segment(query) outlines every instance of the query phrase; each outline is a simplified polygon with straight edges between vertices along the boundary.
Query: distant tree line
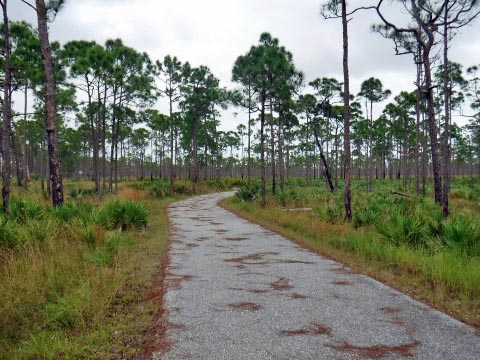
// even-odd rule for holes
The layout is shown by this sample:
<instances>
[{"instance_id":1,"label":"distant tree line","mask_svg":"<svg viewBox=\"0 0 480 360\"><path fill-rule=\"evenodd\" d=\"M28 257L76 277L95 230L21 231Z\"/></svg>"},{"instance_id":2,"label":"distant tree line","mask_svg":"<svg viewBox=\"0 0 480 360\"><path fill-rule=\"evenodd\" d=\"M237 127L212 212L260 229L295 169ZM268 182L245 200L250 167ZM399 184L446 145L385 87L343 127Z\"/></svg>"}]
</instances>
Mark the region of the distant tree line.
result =
<instances>
[{"instance_id":1,"label":"distant tree line","mask_svg":"<svg viewBox=\"0 0 480 360\"><path fill-rule=\"evenodd\" d=\"M39 177L43 191L51 194L55 207L63 202L62 176L86 178L92 180L97 193L117 190L118 180L127 177L168 179L173 190L175 178L189 177L194 187L201 178L218 178L222 176L243 176L251 183L253 177L260 177L263 205L269 184L272 194L284 189L285 178L302 175L308 180L324 176L328 190L334 192L345 183L345 217L351 218L350 178L364 178L366 191L372 191L375 178L402 179L405 189L412 183L417 193L425 193L428 176L432 176L435 184L435 199L447 216L450 180L453 175L480 175L480 100L479 65L464 69L462 65L449 60L448 49L458 29L472 22L477 14L477 0L422 1L397 1L411 18L408 26L400 28L383 15L384 1L373 1L370 7L348 9L345 0L332 0L321 7L324 18L341 18L343 33L343 79L320 77L306 84L303 74L295 66L292 54L269 33L261 34L259 42L237 58L232 68L232 81L238 85L233 89L225 89L207 66L194 67L170 55L156 61L116 39L100 44L93 41L76 40L63 44L48 41L47 21L62 7L64 1L22 1L37 12L38 27L22 22L9 21L7 0L0 0L3 12L1 69L2 147L3 209L7 213L11 178L27 189L30 178ZM417 67L416 86L393 96L380 80L372 76L364 81L358 94L352 94L349 85L348 42L348 20L355 14L361 16L360 10L376 11L381 24L373 26L373 31L392 40L397 54L410 54ZM220 131L220 110L230 106L239 109L241 124L233 131ZM460 114L468 102L474 113L468 117L464 127L452 122L452 115ZM154 108L160 98L168 102L168 114L163 114ZM24 100L12 110L12 96L18 97ZM391 99L380 113L375 104ZM440 53L442 61L433 61Z\"/></svg>"}]
</instances>

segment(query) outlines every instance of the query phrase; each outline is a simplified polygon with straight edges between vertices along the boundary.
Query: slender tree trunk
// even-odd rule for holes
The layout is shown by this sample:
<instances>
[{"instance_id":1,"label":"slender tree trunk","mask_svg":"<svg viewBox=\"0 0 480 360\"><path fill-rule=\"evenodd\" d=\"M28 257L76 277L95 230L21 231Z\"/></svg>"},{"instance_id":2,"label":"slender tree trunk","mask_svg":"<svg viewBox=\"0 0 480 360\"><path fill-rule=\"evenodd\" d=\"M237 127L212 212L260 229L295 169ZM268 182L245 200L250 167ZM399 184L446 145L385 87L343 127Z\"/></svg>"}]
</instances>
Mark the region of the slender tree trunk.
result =
<instances>
[{"instance_id":1,"label":"slender tree trunk","mask_svg":"<svg viewBox=\"0 0 480 360\"><path fill-rule=\"evenodd\" d=\"M171 93L169 96L169 105L170 127L170 156L171 160L170 169L170 186L171 192L173 195L175 188L174 184L175 178L175 169L174 146L175 138L174 140L175 130L175 120L173 114L173 101Z\"/></svg>"},{"instance_id":2,"label":"slender tree trunk","mask_svg":"<svg viewBox=\"0 0 480 360\"><path fill-rule=\"evenodd\" d=\"M11 70L11 52L9 28L9 22L7 8L7 0L4 0L0 2L3 12L3 22L4 26L3 47L5 59L4 60L4 87L3 110L2 141L2 178L3 182L2 187L3 212L7 217L9 214L10 186L11 167L10 152L11 112Z\"/></svg>"},{"instance_id":3,"label":"slender tree trunk","mask_svg":"<svg viewBox=\"0 0 480 360\"><path fill-rule=\"evenodd\" d=\"M417 71L417 76L416 83L417 81L416 98L415 108L416 116L415 143L415 190L416 194L420 194L420 161L419 146L420 128L421 88L421 68L420 63L421 53L421 49L419 46L415 59Z\"/></svg>"},{"instance_id":4,"label":"slender tree trunk","mask_svg":"<svg viewBox=\"0 0 480 360\"><path fill-rule=\"evenodd\" d=\"M422 110L422 134L423 132L422 141L422 167L421 165L422 173L422 187L421 191L422 195L426 195L426 187L428 175L428 165L427 144L427 138L425 122L425 114Z\"/></svg>"},{"instance_id":5,"label":"slender tree trunk","mask_svg":"<svg viewBox=\"0 0 480 360\"><path fill-rule=\"evenodd\" d=\"M264 132L265 120L265 106L266 96L264 92L260 96L261 105L260 114L260 152L261 174L261 180L262 184L261 189L261 206L264 208L266 205L266 174L265 151L265 136Z\"/></svg>"},{"instance_id":6,"label":"slender tree trunk","mask_svg":"<svg viewBox=\"0 0 480 360\"><path fill-rule=\"evenodd\" d=\"M111 136L110 159L110 163L109 186L109 191L112 192L113 190L113 186L115 167L114 163L115 161L115 144L117 141L116 131L117 127L116 125L117 119L116 101L117 99L117 89L114 89L113 95L112 116L112 123L111 127L112 131Z\"/></svg>"},{"instance_id":7,"label":"slender tree trunk","mask_svg":"<svg viewBox=\"0 0 480 360\"><path fill-rule=\"evenodd\" d=\"M279 168L280 183L280 187L281 191L284 191L284 185L285 173L284 164L283 135L283 119L284 115L281 111L279 114L279 122L277 131L278 145Z\"/></svg>"},{"instance_id":8,"label":"slender tree trunk","mask_svg":"<svg viewBox=\"0 0 480 360\"><path fill-rule=\"evenodd\" d=\"M54 69L48 33L47 20L47 14L44 0L36 0L36 4L38 24L38 29L44 70L45 82L45 90L46 94L45 99L47 114L47 134L49 161L50 176L52 188L52 202L55 207L62 205L64 200L62 177L60 162L58 151L56 121L56 103L55 94L56 96L55 86Z\"/></svg>"},{"instance_id":9,"label":"slender tree trunk","mask_svg":"<svg viewBox=\"0 0 480 360\"><path fill-rule=\"evenodd\" d=\"M12 131L10 129L10 133L9 135L10 137L11 153L13 157L15 164L15 171L17 179L17 185L18 187L22 187L22 173L20 163L20 156L17 148L17 144L13 135Z\"/></svg>"},{"instance_id":10,"label":"slender tree trunk","mask_svg":"<svg viewBox=\"0 0 480 360\"><path fill-rule=\"evenodd\" d=\"M45 155L44 157L45 149L44 151L43 141L40 146L40 156L39 163L41 183L41 188L42 194L45 194L45 183L46 171L46 167L44 166L44 162L46 162Z\"/></svg>"},{"instance_id":11,"label":"slender tree trunk","mask_svg":"<svg viewBox=\"0 0 480 360\"><path fill-rule=\"evenodd\" d=\"M248 101L248 126L247 124L248 132L248 145L247 152L248 152L247 177L248 185L252 184L251 183L251 172L252 168L251 149L251 96L250 96ZM250 87L249 89L249 96L250 94Z\"/></svg>"},{"instance_id":12,"label":"slender tree trunk","mask_svg":"<svg viewBox=\"0 0 480 360\"><path fill-rule=\"evenodd\" d=\"M429 51L424 51L423 57L425 74L425 80L427 96L427 119L429 126L429 132L431 153L434 184L435 202L442 207L443 204L443 195L441 171L441 167L439 159L438 142L438 132L435 117L435 107L433 94L430 59L428 55Z\"/></svg>"},{"instance_id":13,"label":"slender tree trunk","mask_svg":"<svg viewBox=\"0 0 480 360\"><path fill-rule=\"evenodd\" d=\"M408 181L408 173L407 175L408 169L408 121L407 117L405 117L403 127L403 142L402 146L403 158L403 189L405 190L407 189Z\"/></svg>"},{"instance_id":14,"label":"slender tree trunk","mask_svg":"<svg viewBox=\"0 0 480 360\"><path fill-rule=\"evenodd\" d=\"M314 129L314 134L315 140L319 150L320 156L321 159L324 166L325 173L330 192L332 192L333 193L335 189L334 188L332 181L331 174L328 165L327 161L323 152L322 144L319 140L317 132L315 128Z\"/></svg>"},{"instance_id":15,"label":"slender tree trunk","mask_svg":"<svg viewBox=\"0 0 480 360\"><path fill-rule=\"evenodd\" d=\"M275 151L275 137L274 128L273 107L273 101L271 95L270 97L269 103L270 109L270 143L271 166L272 182L272 194L275 195L276 193L276 172Z\"/></svg>"},{"instance_id":16,"label":"slender tree trunk","mask_svg":"<svg viewBox=\"0 0 480 360\"><path fill-rule=\"evenodd\" d=\"M193 136L192 137L192 175L191 173L193 190L195 193L196 189L196 185L198 181L199 174L198 159L198 121L199 121L196 114L195 114L192 132Z\"/></svg>"},{"instance_id":17,"label":"slender tree trunk","mask_svg":"<svg viewBox=\"0 0 480 360\"><path fill-rule=\"evenodd\" d=\"M91 130L91 139L93 146L93 175L95 186L95 190L98 195L100 191L99 161L99 150L97 124L98 126L98 117L96 121L92 109L92 101L93 89L90 93L90 84L87 77L87 85L88 105L89 107L88 112Z\"/></svg>"},{"instance_id":18,"label":"slender tree trunk","mask_svg":"<svg viewBox=\"0 0 480 360\"><path fill-rule=\"evenodd\" d=\"M106 120L106 111L107 91L107 87L105 84L104 95L103 93L103 98L102 100L98 99L99 100L99 104L102 104L102 186L103 190L106 190L106 163L107 159L106 140L106 127L107 129Z\"/></svg>"},{"instance_id":19,"label":"slender tree trunk","mask_svg":"<svg viewBox=\"0 0 480 360\"><path fill-rule=\"evenodd\" d=\"M26 191L28 189L29 175L28 163L26 154L27 150L27 144L26 144L28 124L27 123L28 98L28 82L26 82L24 92L24 116L22 136L20 142L20 148L21 166L23 174L23 185Z\"/></svg>"},{"instance_id":20,"label":"slender tree trunk","mask_svg":"<svg viewBox=\"0 0 480 360\"><path fill-rule=\"evenodd\" d=\"M443 56L444 70L443 74L444 100L444 123L443 146L443 157L444 161L443 168L443 191L442 208L443 214L446 218L449 213L449 203L450 181L451 154L449 141L450 139L450 96L448 62L448 27L447 23L448 15L448 1L445 7L445 19L443 39Z\"/></svg>"},{"instance_id":21,"label":"slender tree trunk","mask_svg":"<svg viewBox=\"0 0 480 360\"><path fill-rule=\"evenodd\" d=\"M351 183L350 162L351 158L350 139L350 95L349 78L348 55L348 23L346 5L346 0L341 0L342 6L342 18L343 40L343 63L344 85L344 95L343 93L344 101L344 163L345 185L345 199L344 203L345 207L345 218L350 222L352 218L351 199Z\"/></svg>"}]
</instances>

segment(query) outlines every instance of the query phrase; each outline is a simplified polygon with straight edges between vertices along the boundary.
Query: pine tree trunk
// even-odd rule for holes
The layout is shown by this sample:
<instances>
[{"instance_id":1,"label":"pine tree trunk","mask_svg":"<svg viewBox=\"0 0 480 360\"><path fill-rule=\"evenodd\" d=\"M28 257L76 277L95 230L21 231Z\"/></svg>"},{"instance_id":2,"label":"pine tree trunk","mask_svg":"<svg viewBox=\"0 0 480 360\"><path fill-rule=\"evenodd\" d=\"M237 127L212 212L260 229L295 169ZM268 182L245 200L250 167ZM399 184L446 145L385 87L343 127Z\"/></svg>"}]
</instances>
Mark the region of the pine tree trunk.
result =
<instances>
[{"instance_id":1,"label":"pine tree trunk","mask_svg":"<svg viewBox=\"0 0 480 360\"><path fill-rule=\"evenodd\" d=\"M169 96L169 105L170 127L170 157L171 161L170 166L170 190L173 195L174 192L175 170L174 147L175 124L175 121L173 115L173 101L171 93Z\"/></svg>"},{"instance_id":2,"label":"pine tree trunk","mask_svg":"<svg viewBox=\"0 0 480 360\"><path fill-rule=\"evenodd\" d=\"M278 145L279 168L280 183L280 187L281 191L284 191L284 185L285 173L284 164L283 133L283 114L281 111L279 114L279 122L277 131Z\"/></svg>"},{"instance_id":3,"label":"pine tree trunk","mask_svg":"<svg viewBox=\"0 0 480 360\"><path fill-rule=\"evenodd\" d=\"M443 39L443 56L444 70L443 74L444 100L444 123L443 146L443 157L444 161L443 168L443 191L442 206L443 214L446 218L449 213L449 203L450 181L451 173L450 175L451 158L451 154L449 141L450 135L450 97L448 63L448 27L447 23L448 15L448 6L445 6L445 19Z\"/></svg>"},{"instance_id":4,"label":"pine tree trunk","mask_svg":"<svg viewBox=\"0 0 480 360\"><path fill-rule=\"evenodd\" d=\"M351 182L350 163L351 159L350 140L350 97L349 78L348 55L348 23L346 7L346 0L341 0L342 6L342 18L343 40L343 63L344 85L344 146L344 163L345 185L345 197L344 201L345 209L345 218L350 222L352 218L351 199Z\"/></svg>"},{"instance_id":5,"label":"pine tree trunk","mask_svg":"<svg viewBox=\"0 0 480 360\"><path fill-rule=\"evenodd\" d=\"M62 205L64 200L62 177L60 162L58 151L56 121L56 98L55 83L53 63L48 35L47 18L47 14L44 0L36 0L37 15L38 23L38 29L44 70L45 82L45 93L46 91L45 101L47 114L46 125L48 147L50 176L52 188L52 202L55 207Z\"/></svg>"},{"instance_id":6,"label":"pine tree trunk","mask_svg":"<svg viewBox=\"0 0 480 360\"><path fill-rule=\"evenodd\" d=\"M314 130L314 136L319 150L320 156L321 159L324 167L326 177L330 192L334 193L334 186L333 186L331 174L325 156L323 152L322 144L320 143L315 127Z\"/></svg>"},{"instance_id":7,"label":"pine tree trunk","mask_svg":"<svg viewBox=\"0 0 480 360\"><path fill-rule=\"evenodd\" d=\"M2 189L2 198L3 212L7 217L9 214L10 187L11 165L10 153L11 113L11 70L11 53L9 27L9 23L7 9L7 0L0 2L3 12L3 22L4 26L3 47L5 59L4 60L4 87L3 110L2 141L2 178L3 182Z\"/></svg>"},{"instance_id":8,"label":"pine tree trunk","mask_svg":"<svg viewBox=\"0 0 480 360\"><path fill-rule=\"evenodd\" d=\"M274 129L273 108L273 101L271 95L270 97L269 103L270 109L270 148L271 164L272 186L272 194L275 195L276 193L276 172L275 151L275 136Z\"/></svg>"},{"instance_id":9,"label":"pine tree trunk","mask_svg":"<svg viewBox=\"0 0 480 360\"><path fill-rule=\"evenodd\" d=\"M262 185L261 188L261 206L264 207L266 206L266 175L265 152L265 136L264 132L265 120L265 106L266 96L264 92L260 96L261 105L260 114L260 148L261 178Z\"/></svg>"},{"instance_id":10,"label":"pine tree trunk","mask_svg":"<svg viewBox=\"0 0 480 360\"><path fill-rule=\"evenodd\" d=\"M441 167L439 159L438 140L438 132L435 117L435 107L433 94L430 61L427 51L424 51L423 58L425 74L425 80L427 96L427 118L429 131L432 166L434 182L434 192L435 202L439 205L443 205L443 193L441 171Z\"/></svg>"},{"instance_id":11,"label":"pine tree trunk","mask_svg":"<svg viewBox=\"0 0 480 360\"><path fill-rule=\"evenodd\" d=\"M419 46L415 59L416 59L417 78L416 81L417 82L416 97L415 109L416 115L415 143L415 190L416 194L420 194L420 156L419 152L420 122L420 116L421 94L421 68L419 63L421 55L421 50Z\"/></svg>"},{"instance_id":12,"label":"pine tree trunk","mask_svg":"<svg viewBox=\"0 0 480 360\"><path fill-rule=\"evenodd\" d=\"M249 97L248 104L248 127L247 125L248 131L248 146L247 150L248 154L247 175L248 186L249 185L251 184L251 172L252 168L251 149L251 101L251 97ZM250 94L250 88L249 90L249 96Z\"/></svg>"},{"instance_id":13,"label":"pine tree trunk","mask_svg":"<svg viewBox=\"0 0 480 360\"><path fill-rule=\"evenodd\" d=\"M27 156L27 146L26 142L27 136L27 127L28 129L27 121L28 99L28 81L25 85L24 94L24 121L23 126L22 137L20 141L20 156L23 181L24 190L28 190L29 174Z\"/></svg>"}]
</instances>

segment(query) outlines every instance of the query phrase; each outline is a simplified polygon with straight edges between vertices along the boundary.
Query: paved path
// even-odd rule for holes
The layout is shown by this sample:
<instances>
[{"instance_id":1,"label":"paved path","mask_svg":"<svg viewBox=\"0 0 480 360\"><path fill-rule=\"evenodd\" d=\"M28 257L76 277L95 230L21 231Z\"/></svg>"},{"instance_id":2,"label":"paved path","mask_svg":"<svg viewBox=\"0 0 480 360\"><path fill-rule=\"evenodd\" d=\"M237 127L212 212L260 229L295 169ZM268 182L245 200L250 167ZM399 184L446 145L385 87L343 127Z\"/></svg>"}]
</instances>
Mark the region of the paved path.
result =
<instances>
[{"instance_id":1,"label":"paved path","mask_svg":"<svg viewBox=\"0 0 480 360\"><path fill-rule=\"evenodd\" d=\"M302 249L283 237L242 219L217 206L217 202L234 193L223 193L196 197L170 205L169 212L173 227L173 237L170 251L171 263L167 277L166 314L169 324L167 335L171 343L171 350L164 354L158 352L153 355L154 359L363 359L398 359L410 357L416 359L480 359L480 339L471 328L400 293L364 275L354 274L342 265Z\"/></svg>"}]
</instances>

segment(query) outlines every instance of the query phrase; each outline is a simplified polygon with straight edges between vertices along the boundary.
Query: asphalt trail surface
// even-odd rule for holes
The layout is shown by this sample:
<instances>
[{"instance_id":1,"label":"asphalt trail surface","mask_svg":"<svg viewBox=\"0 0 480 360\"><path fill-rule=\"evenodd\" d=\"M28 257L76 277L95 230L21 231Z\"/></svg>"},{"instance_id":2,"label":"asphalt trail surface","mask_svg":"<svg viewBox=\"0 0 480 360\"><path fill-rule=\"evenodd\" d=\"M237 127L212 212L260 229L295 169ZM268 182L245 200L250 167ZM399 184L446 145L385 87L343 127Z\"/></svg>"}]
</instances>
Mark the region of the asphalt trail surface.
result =
<instances>
[{"instance_id":1,"label":"asphalt trail surface","mask_svg":"<svg viewBox=\"0 0 480 360\"><path fill-rule=\"evenodd\" d=\"M170 349L153 353L153 359L401 359L480 359L480 338L473 329L366 276L354 273L343 265L303 249L284 237L238 217L216 205L219 201L234 194L231 192L194 197L171 205L168 210L173 228L170 252L170 263L166 279L165 320L169 324L166 336L171 344Z\"/></svg>"}]
</instances>

